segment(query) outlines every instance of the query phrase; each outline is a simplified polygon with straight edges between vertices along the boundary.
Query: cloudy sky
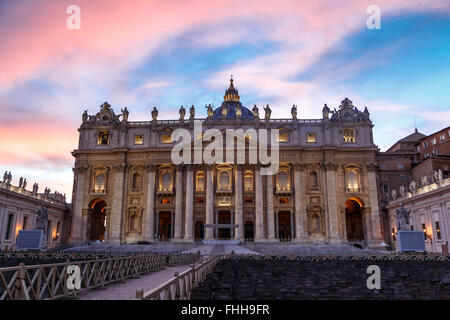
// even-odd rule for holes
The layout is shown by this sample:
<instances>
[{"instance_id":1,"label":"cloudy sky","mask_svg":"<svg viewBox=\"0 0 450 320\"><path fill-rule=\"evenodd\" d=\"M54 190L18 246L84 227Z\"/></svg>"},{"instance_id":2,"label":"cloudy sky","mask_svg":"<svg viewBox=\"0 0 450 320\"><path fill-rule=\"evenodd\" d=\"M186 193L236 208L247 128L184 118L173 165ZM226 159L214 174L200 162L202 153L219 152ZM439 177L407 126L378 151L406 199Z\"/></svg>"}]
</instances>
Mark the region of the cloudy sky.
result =
<instances>
[{"instance_id":1,"label":"cloudy sky","mask_svg":"<svg viewBox=\"0 0 450 320\"><path fill-rule=\"evenodd\" d=\"M232 73L244 106L271 104L274 117L289 117L292 104L299 105L299 118L321 118L321 110L324 103L333 108L348 96L358 108L368 107L373 121L375 142L383 152L396 141L414 130L414 115L420 132L430 134L450 124L450 5L448 0L417 0L291 1L232 1L168 1L58 0L50 1L0 0L0 173L10 169L15 185L21 175L28 178L29 186L35 182L71 196L73 159L71 153L77 146L81 113L87 109L91 115L97 112L101 103L108 101L118 113L125 105L130 111L129 120L149 120L151 108L156 105L161 119L177 118L180 105L196 105L198 115L205 115L205 104L220 105ZM74 4L81 8L81 29L73 30L67 29L67 7ZM381 11L381 29L367 29L368 5L377 5Z\"/></svg>"}]
</instances>

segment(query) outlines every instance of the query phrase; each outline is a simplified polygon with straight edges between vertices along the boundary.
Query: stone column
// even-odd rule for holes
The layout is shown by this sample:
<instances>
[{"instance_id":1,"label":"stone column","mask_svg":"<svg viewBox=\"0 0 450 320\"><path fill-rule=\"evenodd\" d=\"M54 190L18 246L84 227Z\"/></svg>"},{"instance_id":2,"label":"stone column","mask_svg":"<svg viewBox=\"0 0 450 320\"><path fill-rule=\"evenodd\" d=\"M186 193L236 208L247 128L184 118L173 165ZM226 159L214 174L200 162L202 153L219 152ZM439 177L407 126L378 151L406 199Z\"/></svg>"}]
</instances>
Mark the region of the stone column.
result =
<instances>
[{"instance_id":1,"label":"stone column","mask_svg":"<svg viewBox=\"0 0 450 320\"><path fill-rule=\"evenodd\" d=\"M382 242L381 225L381 219L379 207L378 195L377 191L376 170L376 164L367 164L368 176L368 183L367 190L369 197L370 206L371 208L370 212L370 216L365 219L370 220L371 230L371 239L368 239L368 246L372 247L376 247Z\"/></svg>"},{"instance_id":2,"label":"stone column","mask_svg":"<svg viewBox=\"0 0 450 320\"><path fill-rule=\"evenodd\" d=\"M183 198L183 166L177 166L176 173L176 187L175 185L176 190L175 209L175 217L172 221L173 228L174 230L173 235L175 240L181 239L182 235L181 236L182 230L182 220Z\"/></svg>"},{"instance_id":3,"label":"stone column","mask_svg":"<svg viewBox=\"0 0 450 320\"><path fill-rule=\"evenodd\" d=\"M159 233L160 217L159 212L160 211L156 212L156 216L155 229L155 235L158 240L160 235Z\"/></svg>"},{"instance_id":4,"label":"stone column","mask_svg":"<svg viewBox=\"0 0 450 320\"><path fill-rule=\"evenodd\" d=\"M291 237L291 241L293 240L295 236L294 227L294 215L293 211L290 211L290 221Z\"/></svg>"},{"instance_id":5,"label":"stone column","mask_svg":"<svg viewBox=\"0 0 450 320\"><path fill-rule=\"evenodd\" d=\"M155 214L154 210L155 204L155 165L150 165L146 168L148 169L147 202L147 207L146 214L144 218L144 239L147 241L154 241L155 219Z\"/></svg>"},{"instance_id":6,"label":"stone column","mask_svg":"<svg viewBox=\"0 0 450 320\"><path fill-rule=\"evenodd\" d=\"M185 226L184 239L188 241L193 241L193 204L193 184L194 186L193 177L193 170L192 165L187 165L186 180L186 207L185 222Z\"/></svg>"},{"instance_id":7,"label":"stone column","mask_svg":"<svg viewBox=\"0 0 450 320\"><path fill-rule=\"evenodd\" d=\"M213 222L213 206L214 198L213 177L213 166L208 166L207 171L206 192L206 224L212 224ZM208 240L212 240L213 238L213 229L209 227L205 229L205 239Z\"/></svg>"},{"instance_id":8,"label":"stone column","mask_svg":"<svg viewBox=\"0 0 450 320\"><path fill-rule=\"evenodd\" d=\"M243 210L243 204L242 181L242 171L241 166L237 165L235 175L235 223L238 224L238 232L234 232L234 239L242 241L244 238L244 233ZM235 230L235 228L232 229Z\"/></svg>"},{"instance_id":9,"label":"stone column","mask_svg":"<svg viewBox=\"0 0 450 320\"><path fill-rule=\"evenodd\" d=\"M87 164L86 166L77 167L73 169L75 176L74 178L75 182L75 188L73 198L73 216L70 243L74 245L80 245L83 243L82 228L82 221L84 198L84 194L87 193L85 188L86 180L90 179L86 179L88 168Z\"/></svg>"},{"instance_id":10,"label":"stone column","mask_svg":"<svg viewBox=\"0 0 450 320\"><path fill-rule=\"evenodd\" d=\"M329 244L340 244L342 241L339 232L339 226L338 211L336 193L336 173L338 166L334 163L325 163L326 177L327 199L329 228L330 232L329 237Z\"/></svg>"},{"instance_id":11,"label":"stone column","mask_svg":"<svg viewBox=\"0 0 450 320\"><path fill-rule=\"evenodd\" d=\"M306 210L306 204L303 196L306 191L304 187L304 183L302 183L302 174L304 171L305 167L300 164L294 164L294 190L295 212L295 242L305 242L306 240L304 227L305 225L305 221L304 217Z\"/></svg>"},{"instance_id":12,"label":"stone column","mask_svg":"<svg viewBox=\"0 0 450 320\"><path fill-rule=\"evenodd\" d=\"M274 195L273 190L273 175L267 175L266 178L266 187L267 209L267 233L268 239L269 241L273 241L275 240L274 219L274 206L273 199Z\"/></svg>"},{"instance_id":13,"label":"stone column","mask_svg":"<svg viewBox=\"0 0 450 320\"><path fill-rule=\"evenodd\" d=\"M275 214L275 236L278 240L279 236L279 226L278 211L276 211Z\"/></svg>"},{"instance_id":14,"label":"stone column","mask_svg":"<svg viewBox=\"0 0 450 320\"><path fill-rule=\"evenodd\" d=\"M264 241L264 227L263 222L264 224L263 213L263 201L262 178L260 168L256 165L255 176L255 242Z\"/></svg>"},{"instance_id":15,"label":"stone column","mask_svg":"<svg viewBox=\"0 0 450 320\"><path fill-rule=\"evenodd\" d=\"M174 238L174 225L175 227L174 220L174 211L171 211L171 227L169 233L169 238Z\"/></svg>"},{"instance_id":16,"label":"stone column","mask_svg":"<svg viewBox=\"0 0 450 320\"><path fill-rule=\"evenodd\" d=\"M235 212L233 211L231 211L231 224L234 224L235 222ZM235 229L234 227L229 230L231 230L230 234L230 238L233 238L231 239L235 238Z\"/></svg>"},{"instance_id":17,"label":"stone column","mask_svg":"<svg viewBox=\"0 0 450 320\"><path fill-rule=\"evenodd\" d=\"M124 183L125 165L123 164L113 166L114 171L113 190L111 217L111 232L109 237L108 242L114 244L119 244L121 241L120 235L123 212L123 193Z\"/></svg>"}]
</instances>

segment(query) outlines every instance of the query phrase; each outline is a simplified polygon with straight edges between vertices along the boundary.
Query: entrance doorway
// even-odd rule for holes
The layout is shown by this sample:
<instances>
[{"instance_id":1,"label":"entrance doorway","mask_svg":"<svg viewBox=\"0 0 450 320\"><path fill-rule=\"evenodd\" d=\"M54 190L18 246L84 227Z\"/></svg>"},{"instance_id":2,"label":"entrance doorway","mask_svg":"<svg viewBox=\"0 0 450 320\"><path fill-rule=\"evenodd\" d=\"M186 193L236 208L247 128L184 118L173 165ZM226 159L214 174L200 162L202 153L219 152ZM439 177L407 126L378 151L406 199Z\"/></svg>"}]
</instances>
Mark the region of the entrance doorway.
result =
<instances>
[{"instance_id":1,"label":"entrance doorway","mask_svg":"<svg viewBox=\"0 0 450 320\"><path fill-rule=\"evenodd\" d=\"M229 211L219 211L218 214L218 224L231 224L231 212ZM223 240L227 240L231 239L231 228L218 228L217 231L217 238Z\"/></svg>"},{"instance_id":2,"label":"entrance doorway","mask_svg":"<svg viewBox=\"0 0 450 320\"><path fill-rule=\"evenodd\" d=\"M98 241L96 240L104 241L105 232L106 228L106 211L107 203L102 199L96 199L91 202L90 206L90 229L89 240L92 241Z\"/></svg>"},{"instance_id":3,"label":"entrance doorway","mask_svg":"<svg viewBox=\"0 0 450 320\"><path fill-rule=\"evenodd\" d=\"M253 241L254 239L254 226L253 222L249 221L246 221L244 227L244 232L245 240L248 241Z\"/></svg>"},{"instance_id":4,"label":"entrance doorway","mask_svg":"<svg viewBox=\"0 0 450 320\"><path fill-rule=\"evenodd\" d=\"M166 240L172 238L172 213L168 211L162 211L160 212L159 213L159 224L158 235L161 240Z\"/></svg>"},{"instance_id":5,"label":"entrance doorway","mask_svg":"<svg viewBox=\"0 0 450 320\"><path fill-rule=\"evenodd\" d=\"M282 241L286 241L290 240L292 236L291 231L291 216L289 211L280 211L278 214L278 238Z\"/></svg>"},{"instance_id":6,"label":"entrance doorway","mask_svg":"<svg viewBox=\"0 0 450 320\"><path fill-rule=\"evenodd\" d=\"M354 197L348 199L345 203L346 220L347 232L347 237L348 241L364 241L363 215L364 205L362 201L358 198Z\"/></svg>"},{"instance_id":7,"label":"entrance doorway","mask_svg":"<svg viewBox=\"0 0 450 320\"><path fill-rule=\"evenodd\" d=\"M203 240L204 238L204 225L202 221L197 221L195 225L195 240Z\"/></svg>"}]
</instances>

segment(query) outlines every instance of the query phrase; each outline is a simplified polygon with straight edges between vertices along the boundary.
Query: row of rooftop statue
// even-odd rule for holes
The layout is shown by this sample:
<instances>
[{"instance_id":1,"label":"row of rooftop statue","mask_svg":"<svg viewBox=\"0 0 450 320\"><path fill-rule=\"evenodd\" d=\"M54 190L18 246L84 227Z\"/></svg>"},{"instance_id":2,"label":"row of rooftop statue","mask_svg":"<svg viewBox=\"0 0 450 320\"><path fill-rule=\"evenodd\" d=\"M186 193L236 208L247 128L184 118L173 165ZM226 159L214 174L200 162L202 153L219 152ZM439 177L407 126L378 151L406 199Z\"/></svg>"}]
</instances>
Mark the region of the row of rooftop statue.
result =
<instances>
[{"instance_id":1,"label":"row of rooftop statue","mask_svg":"<svg viewBox=\"0 0 450 320\"><path fill-rule=\"evenodd\" d=\"M432 176L428 177L425 175L421 177L417 184L413 178L408 187L404 185L400 185L398 194L396 189L392 189L391 194L392 199L395 200L399 197L404 198L407 194L409 188L409 192L412 196L416 194L418 188L422 188L426 186L434 183L441 187L443 180L443 174L441 169L437 170L439 171L434 170Z\"/></svg>"},{"instance_id":2,"label":"row of rooftop statue","mask_svg":"<svg viewBox=\"0 0 450 320\"><path fill-rule=\"evenodd\" d=\"M358 108L354 107L351 100L345 98L341 103L338 110L331 110L325 103L322 112L323 120L337 121L344 120L350 120L360 122L370 121L370 114L366 106L363 111L359 111ZM222 104L222 118L227 118L227 114L234 108L236 118L240 118L243 113L242 111L244 107L240 103ZM269 120L271 118L272 110L268 104L263 107L265 120ZM205 105L207 113L207 119L212 119L214 116L213 104ZM82 120L83 124L89 123L95 117L89 115L86 109L82 116ZM125 108L121 109L122 114L118 115L118 117L122 116L122 122L128 122L129 112L126 106ZM179 110L179 121L184 122L187 110L182 105ZM259 109L255 104L251 111L254 119L259 119ZM297 105L292 105L291 112L292 119L297 119L298 109ZM151 110L152 121L156 122L159 113L157 108L155 107ZM193 104L189 109L189 120L194 120L195 116L195 108ZM112 110L110 105L106 102L102 104L101 108Z\"/></svg>"},{"instance_id":3,"label":"row of rooftop statue","mask_svg":"<svg viewBox=\"0 0 450 320\"><path fill-rule=\"evenodd\" d=\"M47 187L44 190L44 191L43 195L45 199L51 199L62 202L66 202L66 194L62 194L56 191L52 194L49 193L51 193L51 189ZM12 175L10 171L5 171L3 178L3 184L10 187L12 179ZM27 184L27 179L20 176L18 188L24 190L26 190ZM38 183L33 183L33 187L31 192L33 197L36 197L38 195L38 191L39 187Z\"/></svg>"}]
</instances>

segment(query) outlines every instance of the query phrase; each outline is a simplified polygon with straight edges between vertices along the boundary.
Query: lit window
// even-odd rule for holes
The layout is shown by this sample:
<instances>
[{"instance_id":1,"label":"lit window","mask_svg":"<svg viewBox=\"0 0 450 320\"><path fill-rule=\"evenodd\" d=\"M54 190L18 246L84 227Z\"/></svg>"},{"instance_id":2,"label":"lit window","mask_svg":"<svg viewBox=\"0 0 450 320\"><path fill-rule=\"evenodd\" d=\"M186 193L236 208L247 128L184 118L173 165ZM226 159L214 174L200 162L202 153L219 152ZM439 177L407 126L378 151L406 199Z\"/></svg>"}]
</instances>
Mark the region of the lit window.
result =
<instances>
[{"instance_id":1,"label":"lit window","mask_svg":"<svg viewBox=\"0 0 450 320\"><path fill-rule=\"evenodd\" d=\"M166 205L171 203L171 198L168 198L164 197L162 198L161 199L161 204Z\"/></svg>"},{"instance_id":2,"label":"lit window","mask_svg":"<svg viewBox=\"0 0 450 320\"><path fill-rule=\"evenodd\" d=\"M221 171L219 175L219 179L218 183L219 183L218 189L221 190L228 190L231 188L230 183L230 177L229 172L225 171Z\"/></svg>"},{"instance_id":3,"label":"lit window","mask_svg":"<svg viewBox=\"0 0 450 320\"><path fill-rule=\"evenodd\" d=\"M288 135L287 133L280 130L278 136L278 142L288 142Z\"/></svg>"},{"instance_id":4,"label":"lit window","mask_svg":"<svg viewBox=\"0 0 450 320\"><path fill-rule=\"evenodd\" d=\"M357 169L347 169L347 191L350 192L359 192L359 188L358 171Z\"/></svg>"},{"instance_id":5,"label":"lit window","mask_svg":"<svg viewBox=\"0 0 450 320\"><path fill-rule=\"evenodd\" d=\"M171 173L167 172L164 172L161 179L162 181L162 190L167 191L172 189L172 177Z\"/></svg>"},{"instance_id":6,"label":"lit window","mask_svg":"<svg viewBox=\"0 0 450 320\"><path fill-rule=\"evenodd\" d=\"M435 223L436 231L437 239L440 240L441 240L441 234L439 221L436 221Z\"/></svg>"},{"instance_id":7,"label":"lit window","mask_svg":"<svg viewBox=\"0 0 450 320\"><path fill-rule=\"evenodd\" d=\"M307 136L307 143L315 143L316 141L316 134L314 133L308 133Z\"/></svg>"},{"instance_id":8,"label":"lit window","mask_svg":"<svg viewBox=\"0 0 450 320\"><path fill-rule=\"evenodd\" d=\"M199 191L204 191L205 189L205 174L201 171L197 173L196 178L196 190Z\"/></svg>"},{"instance_id":9,"label":"lit window","mask_svg":"<svg viewBox=\"0 0 450 320\"><path fill-rule=\"evenodd\" d=\"M432 145L435 145L437 143L436 138L433 138L432 141Z\"/></svg>"},{"instance_id":10,"label":"lit window","mask_svg":"<svg viewBox=\"0 0 450 320\"><path fill-rule=\"evenodd\" d=\"M105 189L105 177L104 173L100 173L96 175L95 179L94 192L99 193L103 193Z\"/></svg>"},{"instance_id":11,"label":"lit window","mask_svg":"<svg viewBox=\"0 0 450 320\"><path fill-rule=\"evenodd\" d=\"M244 190L247 191L253 191L253 174L251 172L247 171L244 175Z\"/></svg>"},{"instance_id":12,"label":"lit window","mask_svg":"<svg viewBox=\"0 0 450 320\"><path fill-rule=\"evenodd\" d=\"M398 169L404 169L404 165L403 164L399 164L398 167Z\"/></svg>"},{"instance_id":13,"label":"lit window","mask_svg":"<svg viewBox=\"0 0 450 320\"><path fill-rule=\"evenodd\" d=\"M100 145L107 145L109 140L109 132L107 131L100 131L98 135L98 139L97 143Z\"/></svg>"},{"instance_id":14,"label":"lit window","mask_svg":"<svg viewBox=\"0 0 450 320\"><path fill-rule=\"evenodd\" d=\"M253 198L251 197L246 197L245 200L245 204L253 204Z\"/></svg>"},{"instance_id":15,"label":"lit window","mask_svg":"<svg viewBox=\"0 0 450 320\"><path fill-rule=\"evenodd\" d=\"M345 143L355 143L355 136L354 129L352 128L347 128L343 129L343 138Z\"/></svg>"},{"instance_id":16,"label":"lit window","mask_svg":"<svg viewBox=\"0 0 450 320\"><path fill-rule=\"evenodd\" d=\"M281 190L288 190L289 186L288 181L288 173L285 171L280 171L278 174L278 189Z\"/></svg>"},{"instance_id":17,"label":"lit window","mask_svg":"<svg viewBox=\"0 0 450 320\"><path fill-rule=\"evenodd\" d=\"M283 197L281 198L279 198L279 203L282 204L288 204L289 202L289 198Z\"/></svg>"},{"instance_id":18,"label":"lit window","mask_svg":"<svg viewBox=\"0 0 450 320\"><path fill-rule=\"evenodd\" d=\"M142 145L143 143L143 139L144 139L143 135L135 135L135 145Z\"/></svg>"},{"instance_id":19,"label":"lit window","mask_svg":"<svg viewBox=\"0 0 450 320\"><path fill-rule=\"evenodd\" d=\"M172 143L172 133L171 129L165 129L162 134L161 138L161 142L164 143Z\"/></svg>"}]
</instances>

